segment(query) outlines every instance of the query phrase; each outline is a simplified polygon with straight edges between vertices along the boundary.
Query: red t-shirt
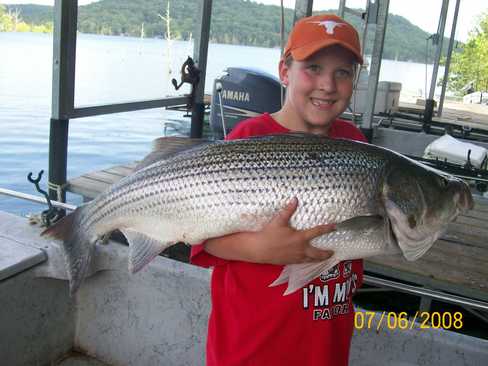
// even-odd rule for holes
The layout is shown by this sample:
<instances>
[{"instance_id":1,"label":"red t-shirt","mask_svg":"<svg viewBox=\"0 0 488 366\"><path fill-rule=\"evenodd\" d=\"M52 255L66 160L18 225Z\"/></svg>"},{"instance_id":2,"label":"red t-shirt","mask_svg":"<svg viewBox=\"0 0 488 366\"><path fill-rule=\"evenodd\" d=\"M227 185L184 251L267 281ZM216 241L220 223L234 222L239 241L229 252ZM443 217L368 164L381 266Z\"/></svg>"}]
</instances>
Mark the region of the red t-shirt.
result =
<instances>
[{"instance_id":1,"label":"red t-shirt","mask_svg":"<svg viewBox=\"0 0 488 366\"><path fill-rule=\"evenodd\" d=\"M351 298L353 294L362 284L363 270L362 260L344 261L314 280L305 287L287 296L282 296L287 284L274 287L268 287L281 273L283 266L224 260L211 255L204 251L203 245L192 247L191 262L204 267L213 267L211 282L212 309L209 320L207 346L207 366L261 365L265 366L330 365L336 366L347 365L353 326L354 311ZM227 139L247 138L253 136L290 132L267 113L242 122L228 135ZM362 133L351 123L341 120L337 120L332 123L329 133L330 138L344 138L366 141Z\"/></svg>"}]
</instances>

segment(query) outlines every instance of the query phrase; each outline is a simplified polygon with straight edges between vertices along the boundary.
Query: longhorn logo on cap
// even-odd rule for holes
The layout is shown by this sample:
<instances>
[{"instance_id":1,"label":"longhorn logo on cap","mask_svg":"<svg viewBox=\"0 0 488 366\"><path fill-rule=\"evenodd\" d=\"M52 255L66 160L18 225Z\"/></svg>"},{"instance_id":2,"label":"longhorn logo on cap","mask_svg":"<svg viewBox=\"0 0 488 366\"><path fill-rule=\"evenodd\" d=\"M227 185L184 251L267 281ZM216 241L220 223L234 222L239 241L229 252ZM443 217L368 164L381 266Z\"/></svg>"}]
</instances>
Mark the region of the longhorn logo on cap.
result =
<instances>
[{"instance_id":1,"label":"longhorn logo on cap","mask_svg":"<svg viewBox=\"0 0 488 366\"><path fill-rule=\"evenodd\" d=\"M334 34L335 27L347 25L345 24L330 20L326 20L328 21L312 21L308 23L312 23L317 24L321 26L322 26L326 29L326 33L329 34Z\"/></svg>"}]
</instances>

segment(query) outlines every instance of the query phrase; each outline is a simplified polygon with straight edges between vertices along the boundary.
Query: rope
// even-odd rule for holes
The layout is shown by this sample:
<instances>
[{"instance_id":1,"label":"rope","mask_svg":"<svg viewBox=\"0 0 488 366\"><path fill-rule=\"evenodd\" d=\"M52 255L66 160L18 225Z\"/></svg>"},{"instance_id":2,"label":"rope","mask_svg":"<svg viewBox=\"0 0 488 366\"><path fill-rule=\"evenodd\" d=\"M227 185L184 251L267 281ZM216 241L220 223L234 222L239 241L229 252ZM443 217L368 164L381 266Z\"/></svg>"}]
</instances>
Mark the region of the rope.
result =
<instances>
[{"instance_id":1,"label":"rope","mask_svg":"<svg viewBox=\"0 0 488 366\"><path fill-rule=\"evenodd\" d=\"M62 185L58 185L49 181L48 181L47 185L49 190L55 190L57 195L56 198L57 201L62 202L62 194L67 185L67 183L66 183Z\"/></svg>"}]
</instances>

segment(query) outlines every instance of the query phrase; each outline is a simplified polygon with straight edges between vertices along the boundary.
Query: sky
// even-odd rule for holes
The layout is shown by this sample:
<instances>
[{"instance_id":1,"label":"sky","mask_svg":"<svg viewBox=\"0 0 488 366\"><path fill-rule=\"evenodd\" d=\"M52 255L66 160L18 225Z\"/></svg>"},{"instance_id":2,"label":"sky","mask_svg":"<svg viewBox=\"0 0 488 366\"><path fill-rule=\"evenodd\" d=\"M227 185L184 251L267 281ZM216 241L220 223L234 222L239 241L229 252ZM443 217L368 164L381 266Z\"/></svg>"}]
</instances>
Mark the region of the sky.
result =
<instances>
[{"instance_id":1,"label":"sky","mask_svg":"<svg viewBox=\"0 0 488 366\"><path fill-rule=\"evenodd\" d=\"M390 0L389 13L403 16L422 29L430 33L435 33L437 29L437 25L442 4L442 0ZM476 17L484 12L488 12L488 0L461 0L459 15L456 32L456 39L465 42L468 37L469 31L473 29L476 23ZM315 0L313 10L320 10L337 8L340 0ZM55 0L0 0L0 4L13 4L30 3L46 5L53 5ZM451 21L453 16L456 0L450 0L448 20L446 27L445 36L449 38L451 29ZM364 8L367 0L346 0L346 6L353 8ZM254 0L252 1L270 5L280 5L280 0ZM285 7L294 8L295 0L283 0ZM95 0L78 0L79 5L84 5L93 2Z\"/></svg>"}]
</instances>

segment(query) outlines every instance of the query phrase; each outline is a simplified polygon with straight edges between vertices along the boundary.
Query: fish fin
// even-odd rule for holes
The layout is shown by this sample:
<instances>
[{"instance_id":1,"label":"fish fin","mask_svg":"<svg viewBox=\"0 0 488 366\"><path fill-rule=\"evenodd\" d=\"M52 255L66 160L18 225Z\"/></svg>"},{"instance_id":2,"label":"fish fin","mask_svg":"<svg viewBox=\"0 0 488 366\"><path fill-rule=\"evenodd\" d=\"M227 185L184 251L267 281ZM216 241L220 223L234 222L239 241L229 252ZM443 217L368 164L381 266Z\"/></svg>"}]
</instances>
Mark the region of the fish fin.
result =
<instances>
[{"instance_id":1,"label":"fish fin","mask_svg":"<svg viewBox=\"0 0 488 366\"><path fill-rule=\"evenodd\" d=\"M361 240L367 237L375 237L378 231L382 232L387 248L388 254L394 254L402 252L392 232L391 224L387 216L383 217L379 215L370 215L368 216L358 216L341 222L336 224L336 232L339 233L342 231L347 232L348 240L350 241ZM382 240L378 238L377 240Z\"/></svg>"},{"instance_id":2,"label":"fish fin","mask_svg":"<svg viewBox=\"0 0 488 366\"><path fill-rule=\"evenodd\" d=\"M61 240L67 240L71 235L72 229L77 215L76 210L74 212L65 216L41 232L40 236L45 236Z\"/></svg>"},{"instance_id":3,"label":"fish fin","mask_svg":"<svg viewBox=\"0 0 488 366\"><path fill-rule=\"evenodd\" d=\"M269 285L271 287L277 286L285 283L288 281L291 271L291 265L288 265L284 267L278 278Z\"/></svg>"},{"instance_id":4,"label":"fish fin","mask_svg":"<svg viewBox=\"0 0 488 366\"><path fill-rule=\"evenodd\" d=\"M375 228L378 226L384 226L385 222L384 218L378 215L370 215L368 216L357 216L338 223L336 225L336 231L342 230L346 231L357 232L362 233L362 232L371 228Z\"/></svg>"},{"instance_id":5,"label":"fish fin","mask_svg":"<svg viewBox=\"0 0 488 366\"><path fill-rule=\"evenodd\" d=\"M333 267L342 260L334 255L325 261L309 263L295 264L285 266L285 267L280 275L270 286L274 286L288 282L288 286L284 293L284 296L290 294L303 287L326 271Z\"/></svg>"},{"instance_id":6,"label":"fish fin","mask_svg":"<svg viewBox=\"0 0 488 366\"><path fill-rule=\"evenodd\" d=\"M210 143L210 140L192 138L171 136L173 137L163 137L153 140L153 149L143 160L138 163L134 169L134 171L140 170L156 162L170 157L178 153L188 150L197 146L206 145Z\"/></svg>"},{"instance_id":7,"label":"fish fin","mask_svg":"<svg viewBox=\"0 0 488 366\"><path fill-rule=\"evenodd\" d=\"M171 244L161 242L135 230L126 228L127 229L120 229L129 242L129 262L128 264L130 273L136 273L144 267L167 247Z\"/></svg>"},{"instance_id":8,"label":"fish fin","mask_svg":"<svg viewBox=\"0 0 488 366\"><path fill-rule=\"evenodd\" d=\"M78 207L77 209L54 224L42 232L41 235L50 237L62 240L63 254L66 264L69 283L70 295L74 295L80 286L86 276L91 260L97 239L87 228L81 226L80 222L83 215L83 207Z\"/></svg>"},{"instance_id":9,"label":"fish fin","mask_svg":"<svg viewBox=\"0 0 488 366\"><path fill-rule=\"evenodd\" d=\"M416 240L414 246L408 244L401 240L398 241L399 245L404 256L406 260L410 261L414 261L422 257L432 246L437 239L443 234L445 230L433 234L421 240Z\"/></svg>"},{"instance_id":10,"label":"fish fin","mask_svg":"<svg viewBox=\"0 0 488 366\"><path fill-rule=\"evenodd\" d=\"M406 235L402 233L398 227L400 225L407 227L408 225L406 216L398 205L391 200L385 200L385 207L391 222L395 223L397 225L392 225L392 230L395 236L395 238L405 258L409 261L414 261L418 259L426 253L430 249L437 238L441 236L445 230L433 234L422 238L409 239Z\"/></svg>"}]
</instances>

